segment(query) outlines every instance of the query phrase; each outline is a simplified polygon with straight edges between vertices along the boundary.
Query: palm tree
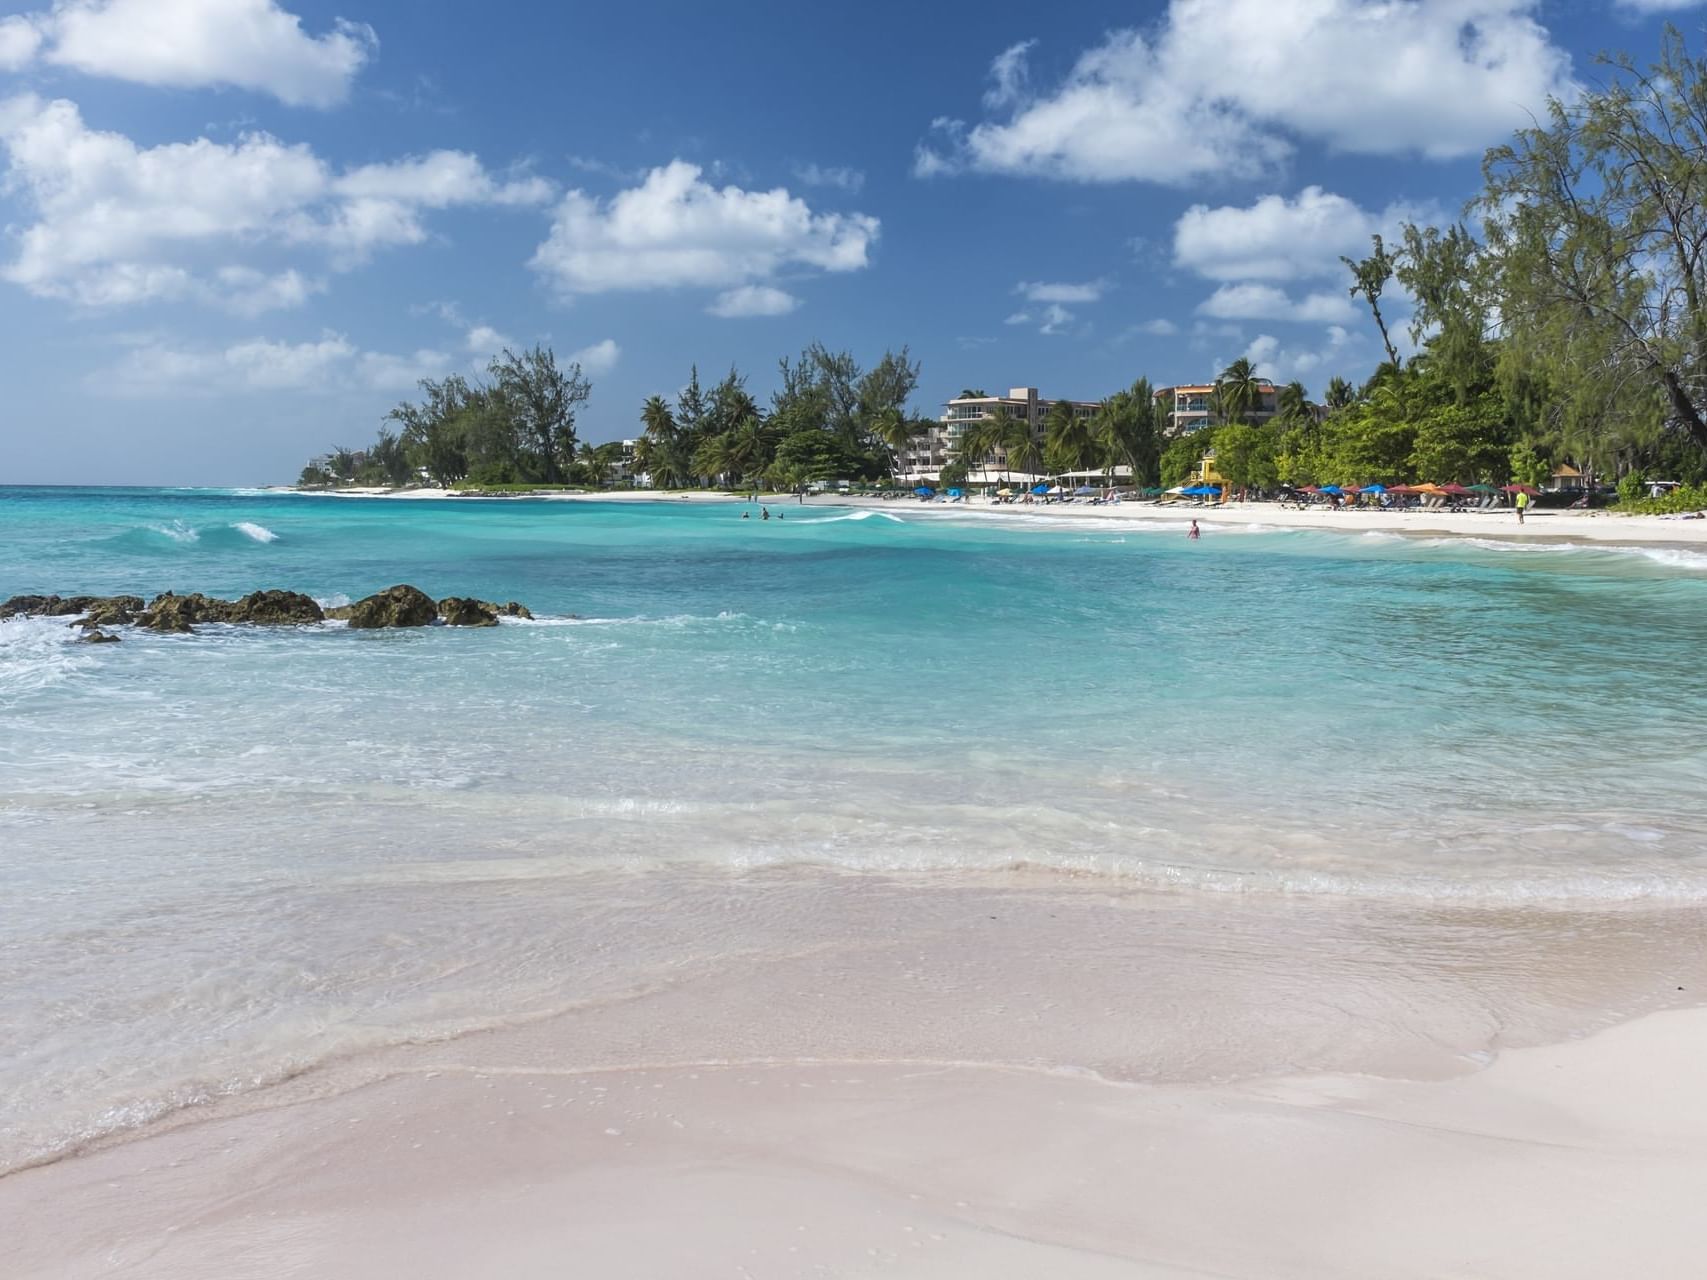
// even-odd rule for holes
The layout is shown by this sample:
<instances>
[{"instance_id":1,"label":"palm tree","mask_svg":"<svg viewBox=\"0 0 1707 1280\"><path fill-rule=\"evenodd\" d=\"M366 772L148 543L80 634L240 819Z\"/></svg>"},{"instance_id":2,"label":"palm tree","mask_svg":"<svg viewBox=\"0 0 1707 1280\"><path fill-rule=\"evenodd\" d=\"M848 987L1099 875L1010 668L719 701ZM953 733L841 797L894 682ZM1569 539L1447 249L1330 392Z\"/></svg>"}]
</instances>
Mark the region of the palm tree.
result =
<instances>
[{"instance_id":1,"label":"palm tree","mask_svg":"<svg viewBox=\"0 0 1707 1280\"><path fill-rule=\"evenodd\" d=\"M1309 415L1309 403L1306 389L1300 381L1293 381L1280 389L1277 395L1277 407L1282 418L1288 421L1294 421Z\"/></svg>"},{"instance_id":2,"label":"palm tree","mask_svg":"<svg viewBox=\"0 0 1707 1280\"><path fill-rule=\"evenodd\" d=\"M889 408L876 415L872 425L873 433L890 449L892 474L899 475L904 469L904 454L909 444L923 434L928 424L908 417L899 408Z\"/></svg>"},{"instance_id":3,"label":"palm tree","mask_svg":"<svg viewBox=\"0 0 1707 1280\"><path fill-rule=\"evenodd\" d=\"M738 477L744 480L756 478L771 461L770 441L762 420L757 415L748 415L736 427L726 434L725 457L729 469Z\"/></svg>"},{"instance_id":4,"label":"palm tree","mask_svg":"<svg viewBox=\"0 0 1707 1280\"><path fill-rule=\"evenodd\" d=\"M1216 379L1215 392L1223 420L1230 422L1243 421L1260 407L1262 382L1250 360L1241 356L1226 368Z\"/></svg>"},{"instance_id":5,"label":"palm tree","mask_svg":"<svg viewBox=\"0 0 1707 1280\"><path fill-rule=\"evenodd\" d=\"M644 432L635 445L635 469L649 476L654 487L665 488L681 487L690 477L689 449L685 437L668 404L662 397L654 395L644 403L641 416Z\"/></svg>"},{"instance_id":6,"label":"palm tree","mask_svg":"<svg viewBox=\"0 0 1707 1280\"><path fill-rule=\"evenodd\" d=\"M1328 410L1337 411L1346 408L1355 401L1355 392L1351 384L1344 377L1336 376L1329 380L1324 395L1324 401Z\"/></svg>"},{"instance_id":7,"label":"palm tree","mask_svg":"<svg viewBox=\"0 0 1707 1280\"><path fill-rule=\"evenodd\" d=\"M1105 401L1090 424L1091 434L1106 467L1129 466L1133 483L1140 487L1153 483L1156 477L1160 446L1160 433L1157 408L1152 387L1147 379L1141 377L1131 388L1116 393Z\"/></svg>"},{"instance_id":8,"label":"palm tree","mask_svg":"<svg viewBox=\"0 0 1707 1280\"><path fill-rule=\"evenodd\" d=\"M1007 465L1023 473L1034 476L1042 466L1042 449L1026 423L1016 419L1012 425L1016 430L1012 431L1003 449Z\"/></svg>"},{"instance_id":9,"label":"palm tree","mask_svg":"<svg viewBox=\"0 0 1707 1280\"><path fill-rule=\"evenodd\" d=\"M1081 469L1088 464L1095 452L1090 420L1077 414L1074 406L1065 401L1057 401L1050 409L1045 422L1045 464L1055 471L1071 471Z\"/></svg>"}]
</instances>

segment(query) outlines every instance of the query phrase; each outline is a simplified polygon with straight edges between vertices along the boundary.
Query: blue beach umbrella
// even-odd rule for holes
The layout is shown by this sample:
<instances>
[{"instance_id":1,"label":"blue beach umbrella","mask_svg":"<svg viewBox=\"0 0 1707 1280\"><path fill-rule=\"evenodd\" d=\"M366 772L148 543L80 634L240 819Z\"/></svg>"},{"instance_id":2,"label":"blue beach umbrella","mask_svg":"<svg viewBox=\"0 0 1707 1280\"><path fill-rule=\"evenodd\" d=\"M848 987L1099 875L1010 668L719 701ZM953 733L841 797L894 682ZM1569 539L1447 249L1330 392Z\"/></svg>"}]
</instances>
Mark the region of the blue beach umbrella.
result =
<instances>
[{"instance_id":1,"label":"blue beach umbrella","mask_svg":"<svg viewBox=\"0 0 1707 1280\"><path fill-rule=\"evenodd\" d=\"M1343 490L1340 486L1331 484L1322 486L1317 490L1321 493L1337 496L1343 495Z\"/></svg>"},{"instance_id":2,"label":"blue beach umbrella","mask_svg":"<svg viewBox=\"0 0 1707 1280\"><path fill-rule=\"evenodd\" d=\"M1037 484L1032 487L1031 492L1034 495L1047 495L1049 488L1046 484Z\"/></svg>"},{"instance_id":3,"label":"blue beach umbrella","mask_svg":"<svg viewBox=\"0 0 1707 1280\"><path fill-rule=\"evenodd\" d=\"M1362 492L1366 493L1381 494L1386 493L1386 486L1378 483L1364 486Z\"/></svg>"},{"instance_id":4,"label":"blue beach umbrella","mask_svg":"<svg viewBox=\"0 0 1707 1280\"><path fill-rule=\"evenodd\" d=\"M1073 491L1075 496L1090 495L1095 495L1099 490L1089 485L1081 485Z\"/></svg>"},{"instance_id":5,"label":"blue beach umbrella","mask_svg":"<svg viewBox=\"0 0 1707 1280\"><path fill-rule=\"evenodd\" d=\"M916 495L924 497L934 496L934 490L927 486L919 486L913 491Z\"/></svg>"},{"instance_id":6,"label":"blue beach umbrella","mask_svg":"<svg viewBox=\"0 0 1707 1280\"><path fill-rule=\"evenodd\" d=\"M963 496L963 490L959 488L950 488L945 491L948 496L958 498Z\"/></svg>"}]
</instances>

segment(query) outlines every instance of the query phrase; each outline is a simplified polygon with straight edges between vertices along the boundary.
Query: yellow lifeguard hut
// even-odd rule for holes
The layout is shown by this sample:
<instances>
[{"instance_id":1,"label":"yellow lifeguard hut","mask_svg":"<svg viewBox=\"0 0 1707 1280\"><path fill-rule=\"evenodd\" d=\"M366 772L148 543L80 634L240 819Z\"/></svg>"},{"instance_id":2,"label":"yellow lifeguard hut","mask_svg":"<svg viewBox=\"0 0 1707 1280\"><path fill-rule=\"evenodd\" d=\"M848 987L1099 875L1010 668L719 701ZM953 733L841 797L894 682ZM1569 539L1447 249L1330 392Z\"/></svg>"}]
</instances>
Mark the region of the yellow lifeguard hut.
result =
<instances>
[{"instance_id":1,"label":"yellow lifeguard hut","mask_svg":"<svg viewBox=\"0 0 1707 1280\"><path fill-rule=\"evenodd\" d=\"M1213 485L1221 488L1224 501L1226 492L1226 480L1215 468L1216 455L1213 448L1205 451L1199 460L1189 478L1192 485Z\"/></svg>"}]
</instances>

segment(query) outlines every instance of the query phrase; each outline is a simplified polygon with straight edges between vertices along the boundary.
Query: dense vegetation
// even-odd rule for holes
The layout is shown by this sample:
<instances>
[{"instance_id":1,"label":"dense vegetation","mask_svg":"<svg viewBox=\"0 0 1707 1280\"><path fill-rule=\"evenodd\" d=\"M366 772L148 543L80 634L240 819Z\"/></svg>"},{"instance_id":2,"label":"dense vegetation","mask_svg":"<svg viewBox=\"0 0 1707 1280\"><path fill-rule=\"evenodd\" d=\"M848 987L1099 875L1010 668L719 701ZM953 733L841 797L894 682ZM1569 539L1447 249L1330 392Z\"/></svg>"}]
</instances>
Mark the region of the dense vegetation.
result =
<instances>
[{"instance_id":1,"label":"dense vegetation","mask_svg":"<svg viewBox=\"0 0 1707 1280\"><path fill-rule=\"evenodd\" d=\"M460 375L421 382L422 402L398 404L387 416L398 430L382 429L376 443L360 453L346 447L335 448L323 463L306 466L298 483L305 485L348 483L401 486L422 477L445 487L468 481L483 485L598 483L620 452L609 447L580 451L575 419L592 388L576 363L560 370L550 349L537 347L519 354L506 350L489 363L486 381L472 383Z\"/></svg>"},{"instance_id":2,"label":"dense vegetation","mask_svg":"<svg viewBox=\"0 0 1707 1280\"><path fill-rule=\"evenodd\" d=\"M927 428L929 422L909 416L908 404L918 384L919 368L906 349L887 352L867 371L851 355L813 343L795 359L780 359L778 385L767 410L748 392L745 377L734 369L709 389L702 387L696 365L673 404L658 395L647 399L641 411L642 432L636 443L635 467L660 488L721 484L743 486L765 484L784 491L831 479L878 479L893 473L906 442Z\"/></svg>"}]
</instances>

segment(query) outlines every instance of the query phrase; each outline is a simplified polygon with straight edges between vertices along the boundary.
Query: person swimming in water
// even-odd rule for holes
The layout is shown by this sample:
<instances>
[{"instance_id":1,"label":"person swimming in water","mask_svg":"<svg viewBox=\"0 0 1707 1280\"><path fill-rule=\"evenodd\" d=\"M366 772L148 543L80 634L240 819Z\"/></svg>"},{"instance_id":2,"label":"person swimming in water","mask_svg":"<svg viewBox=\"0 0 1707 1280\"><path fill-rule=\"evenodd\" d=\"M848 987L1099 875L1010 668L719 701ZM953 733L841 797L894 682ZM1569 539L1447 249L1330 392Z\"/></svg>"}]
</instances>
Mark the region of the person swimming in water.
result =
<instances>
[{"instance_id":1,"label":"person swimming in water","mask_svg":"<svg viewBox=\"0 0 1707 1280\"><path fill-rule=\"evenodd\" d=\"M1188 539L1197 541L1200 537L1200 532L1197 520L1193 518L1188 533Z\"/></svg>"},{"instance_id":2,"label":"person swimming in water","mask_svg":"<svg viewBox=\"0 0 1707 1280\"><path fill-rule=\"evenodd\" d=\"M761 519L768 521L771 517L767 507L761 507Z\"/></svg>"}]
</instances>

